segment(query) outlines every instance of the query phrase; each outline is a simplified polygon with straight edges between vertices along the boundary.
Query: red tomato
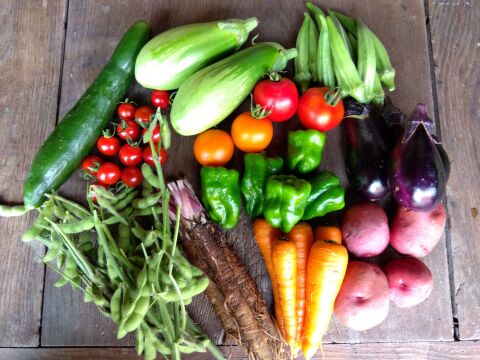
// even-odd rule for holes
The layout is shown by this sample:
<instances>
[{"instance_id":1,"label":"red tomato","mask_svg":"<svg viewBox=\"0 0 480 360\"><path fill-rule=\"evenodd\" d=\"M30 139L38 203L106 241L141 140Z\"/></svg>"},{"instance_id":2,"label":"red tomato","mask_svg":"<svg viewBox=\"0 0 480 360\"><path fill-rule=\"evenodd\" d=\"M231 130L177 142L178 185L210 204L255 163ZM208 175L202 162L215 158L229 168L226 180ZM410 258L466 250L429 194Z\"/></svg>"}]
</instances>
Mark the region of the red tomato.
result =
<instances>
[{"instance_id":1,"label":"red tomato","mask_svg":"<svg viewBox=\"0 0 480 360\"><path fill-rule=\"evenodd\" d=\"M146 124L150 122L150 116L154 114L154 110L151 107L147 106L140 106L135 112L135 119L137 122L141 122Z\"/></svg>"},{"instance_id":2,"label":"red tomato","mask_svg":"<svg viewBox=\"0 0 480 360\"><path fill-rule=\"evenodd\" d=\"M143 177L142 173L140 169L134 166L129 166L125 168L124 168L121 173L121 181L128 187L136 187L140 185L142 183Z\"/></svg>"},{"instance_id":3,"label":"red tomato","mask_svg":"<svg viewBox=\"0 0 480 360\"><path fill-rule=\"evenodd\" d=\"M167 108L169 105L169 94L167 91L161 90L153 90L151 94L151 103L156 107L163 109Z\"/></svg>"},{"instance_id":4,"label":"red tomato","mask_svg":"<svg viewBox=\"0 0 480 360\"><path fill-rule=\"evenodd\" d=\"M104 189L108 189L108 186L102 183L97 181L98 182L96 182L91 185L100 186L104 188ZM97 200L95 192L91 191L90 194L91 199L95 202L97 201Z\"/></svg>"},{"instance_id":5,"label":"red tomato","mask_svg":"<svg viewBox=\"0 0 480 360\"><path fill-rule=\"evenodd\" d=\"M127 166L131 166L139 164L142 160L142 151L139 147L135 147L128 144L125 144L120 148L119 153L119 159L121 163Z\"/></svg>"},{"instance_id":6,"label":"red tomato","mask_svg":"<svg viewBox=\"0 0 480 360\"><path fill-rule=\"evenodd\" d=\"M135 121L131 120L126 120L128 121L125 121L126 126L124 130L124 127L123 129L122 122L118 123L117 129L117 133L120 138L125 141L129 139L132 140L136 139L139 136L140 132L140 127Z\"/></svg>"},{"instance_id":7,"label":"red tomato","mask_svg":"<svg viewBox=\"0 0 480 360\"><path fill-rule=\"evenodd\" d=\"M132 120L134 117L134 113L135 115L136 108L132 103L124 102L119 105L117 109L117 113L120 118L126 120Z\"/></svg>"},{"instance_id":8,"label":"red tomato","mask_svg":"<svg viewBox=\"0 0 480 360\"><path fill-rule=\"evenodd\" d=\"M143 161L149 165L152 166L156 165L154 163L154 162L151 149L150 146L146 146L143 151ZM162 148L159 153L159 163L163 165L167 161L168 155L167 157L167 152L166 150Z\"/></svg>"},{"instance_id":9,"label":"red tomato","mask_svg":"<svg viewBox=\"0 0 480 360\"><path fill-rule=\"evenodd\" d=\"M255 104L265 107L266 110L272 110L268 117L271 121L278 122L282 122L291 118L297 110L299 100L298 99L298 92L294 82L286 78L281 78L279 81L265 80L260 81L255 87L253 97Z\"/></svg>"},{"instance_id":10,"label":"red tomato","mask_svg":"<svg viewBox=\"0 0 480 360\"><path fill-rule=\"evenodd\" d=\"M100 167L100 165L104 163L104 159L99 156L95 155L90 155L86 157L85 157L81 165L82 170L92 175L96 175L99 167Z\"/></svg>"},{"instance_id":11,"label":"red tomato","mask_svg":"<svg viewBox=\"0 0 480 360\"><path fill-rule=\"evenodd\" d=\"M324 132L332 129L339 125L344 116L344 107L342 99L334 106L327 103L325 99L325 95L330 89L323 87L321 88L310 88L302 95L299 102L298 113L299 118L303 126L308 129L313 129Z\"/></svg>"},{"instance_id":12,"label":"red tomato","mask_svg":"<svg viewBox=\"0 0 480 360\"><path fill-rule=\"evenodd\" d=\"M120 178L121 171L120 170L119 166L115 164L110 162L105 162L107 163L102 164L99 169L97 173L97 175L98 181L106 185L112 185L116 183Z\"/></svg>"},{"instance_id":13,"label":"red tomato","mask_svg":"<svg viewBox=\"0 0 480 360\"><path fill-rule=\"evenodd\" d=\"M152 135L152 139L155 144L157 144L159 142L160 138L160 127L158 124L154 129ZM147 129L143 129L142 136L149 130Z\"/></svg>"},{"instance_id":14,"label":"red tomato","mask_svg":"<svg viewBox=\"0 0 480 360\"><path fill-rule=\"evenodd\" d=\"M120 146L120 142L118 138L111 136L112 137L104 136L100 136L97 141L97 147L100 152L108 156L114 156L119 150Z\"/></svg>"}]
</instances>

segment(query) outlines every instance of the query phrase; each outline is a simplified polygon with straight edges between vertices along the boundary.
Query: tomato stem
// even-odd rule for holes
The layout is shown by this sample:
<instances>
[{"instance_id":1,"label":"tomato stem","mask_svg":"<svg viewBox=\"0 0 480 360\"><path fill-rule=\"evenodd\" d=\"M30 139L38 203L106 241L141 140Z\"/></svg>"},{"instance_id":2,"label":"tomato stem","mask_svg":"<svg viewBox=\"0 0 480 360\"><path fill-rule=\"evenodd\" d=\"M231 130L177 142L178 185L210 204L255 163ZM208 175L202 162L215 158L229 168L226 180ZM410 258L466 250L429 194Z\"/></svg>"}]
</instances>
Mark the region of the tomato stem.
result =
<instances>
[{"instance_id":1,"label":"tomato stem","mask_svg":"<svg viewBox=\"0 0 480 360\"><path fill-rule=\"evenodd\" d=\"M250 95L251 99L251 116L259 120L260 120L267 117L271 114L272 110L267 108L266 106L261 106L257 104L255 105L253 101L253 97L251 93Z\"/></svg>"},{"instance_id":2,"label":"tomato stem","mask_svg":"<svg viewBox=\"0 0 480 360\"><path fill-rule=\"evenodd\" d=\"M335 106L338 104L342 97L341 96L341 91L340 87L334 87L336 88L329 89L325 94L324 98L327 104L331 106Z\"/></svg>"}]
</instances>

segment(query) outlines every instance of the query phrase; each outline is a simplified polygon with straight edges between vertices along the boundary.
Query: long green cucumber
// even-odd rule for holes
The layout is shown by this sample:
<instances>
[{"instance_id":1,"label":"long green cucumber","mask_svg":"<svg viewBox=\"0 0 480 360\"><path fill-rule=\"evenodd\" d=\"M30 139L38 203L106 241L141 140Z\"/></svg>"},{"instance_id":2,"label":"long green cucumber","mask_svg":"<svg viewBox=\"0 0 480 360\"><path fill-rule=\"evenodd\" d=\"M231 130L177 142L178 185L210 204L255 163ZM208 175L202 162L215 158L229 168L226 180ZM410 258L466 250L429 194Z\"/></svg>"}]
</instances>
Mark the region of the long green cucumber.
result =
<instances>
[{"instance_id":1,"label":"long green cucumber","mask_svg":"<svg viewBox=\"0 0 480 360\"><path fill-rule=\"evenodd\" d=\"M176 132L185 136L194 135L216 125L222 121L239 106L252 90L257 82L265 75L273 71L280 71L284 69L289 59L294 58L297 54L296 49L285 50L282 46L276 43L259 43L236 53L227 58L206 67L189 77L180 87L174 99L170 116L172 126Z\"/></svg>"},{"instance_id":2,"label":"long green cucumber","mask_svg":"<svg viewBox=\"0 0 480 360\"><path fill-rule=\"evenodd\" d=\"M168 90L176 89L190 76L199 70L223 56L227 55L239 49L246 41L250 32L257 26L258 22L256 18L251 18L246 20L234 19L204 23L189 24L168 30L151 39L141 50L136 60L135 71L136 80L144 87L153 89Z\"/></svg>"},{"instance_id":3,"label":"long green cucumber","mask_svg":"<svg viewBox=\"0 0 480 360\"><path fill-rule=\"evenodd\" d=\"M121 101L133 79L135 59L141 48L149 39L151 32L150 25L144 21L138 21L127 30L118 44L109 61L90 86L78 101L49 136L35 156L24 187L24 204L28 207L38 207L45 201L45 194L57 189L67 180L92 148L101 132L113 115L117 105Z\"/></svg>"}]
</instances>

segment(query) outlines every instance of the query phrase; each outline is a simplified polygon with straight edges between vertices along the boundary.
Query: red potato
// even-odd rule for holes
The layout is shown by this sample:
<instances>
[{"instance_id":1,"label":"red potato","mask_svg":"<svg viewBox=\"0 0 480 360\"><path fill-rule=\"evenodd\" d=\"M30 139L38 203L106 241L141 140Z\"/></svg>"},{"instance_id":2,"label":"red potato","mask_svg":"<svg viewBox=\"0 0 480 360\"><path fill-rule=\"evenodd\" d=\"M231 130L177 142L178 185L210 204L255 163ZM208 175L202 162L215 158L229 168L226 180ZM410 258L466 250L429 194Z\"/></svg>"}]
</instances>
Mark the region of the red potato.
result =
<instances>
[{"instance_id":1,"label":"red potato","mask_svg":"<svg viewBox=\"0 0 480 360\"><path fill-rule=\"evenodd\" d=\"M416 257L423 257L430 253L439 241L444 231L446 220L446 213L443 205L440 202L435 209L429 212L415 211L408 210L403 207L399 206L393 220L390 232L390 243L392 247L400 253Z\"/></svg>"},{"instance_id":2,"label":"red potato","mask_svg":"<svg viewBox=\"0 0 480 360\"><path fill-rule=\"evenodd\" d=\"M335 314L338 320L345 326L354 330L361 331L367 330L376 326L385 320L389 311L389 289L387 279L381 269L376 265L358 261L351 261L348 265L344 280L335 302Z\"/></svg>"},{"instance_id":3,"label":"red potato","mask_svg":"<svg viewBox=\"0 0 480 360\"><path fill-rule=\"evenodd\" d=\"M342 221L342 235L345 245L350 253L358 257L368 257L375 256L383 252L388 245L389 241L389 234L388 219L382 207L374 203L362 203L351 206L346 212Z\"/></svg>"},{"instance_id":4,"label":"red potato","mask_svg":"<svg viewBox=\"0 0 480 360\"><path fill-rule=\"evenodd\" d=\"M390 298L399 308L408 308L419 304L428 298L433 288L433 279L432 274L428 267L420 260L412 257L393 259L383 269L387 279L390 290Z\"/></svg>"}]
</instances>

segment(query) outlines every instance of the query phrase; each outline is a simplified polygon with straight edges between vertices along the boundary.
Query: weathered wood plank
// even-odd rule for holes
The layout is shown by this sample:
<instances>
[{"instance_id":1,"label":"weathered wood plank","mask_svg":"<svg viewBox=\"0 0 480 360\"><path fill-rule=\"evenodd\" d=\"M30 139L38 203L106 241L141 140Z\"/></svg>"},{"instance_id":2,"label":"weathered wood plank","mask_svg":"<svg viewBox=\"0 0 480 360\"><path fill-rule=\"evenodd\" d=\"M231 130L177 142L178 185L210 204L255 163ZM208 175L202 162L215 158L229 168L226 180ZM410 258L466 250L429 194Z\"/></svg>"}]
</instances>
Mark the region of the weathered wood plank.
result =
<instances>
[{"instance_id":1,"label":"weathered wood plank","mask_svg":"<svg viewBox=\"0 0 480 360\"><path fill-rule=\"evenodd\" d=\"M387 357L392 360L401 359L432 360L447 360L451 359L462 360L468 360L477 358L480 351L480 342L462 341L460 342L440 342L402 343L354 344L325 344L324 353L326 359L338 360L347 359L383 359ZM134 348L40 348L34 349L4 348L0 351L0 359L17 360L50 360L54 359L71 360L121 360L142 359L135 354ZM245 356L238 348L224 346L220 347L229 360L246 360ZM211 355L207 353L197 353L181 357L186 360L211 360ZM320 353L311 359L318 360L323 359Z\"/></svg>"},{"instance_id":2,"label":"weathered wood plank","mask_svg":"<svg viewBox=\"0 0 480 360\"><path fill-rule=\"evenodd\" d=\"M480 174L480 143L479 139L480 131L479 112L480 105L479 88L480 70L480 3L476 1L442 1L430 0L430 23L432 34L432 46L438 98L439 121L442 129L442 141L452 160L450 181L447 186L447 200L449 216L448 226L450 234L453 265L454 292L459 328L459 339L480 339L480 290L478 286L477 275L480 271L480 245L479 241L480 219L478 215L480 206L480 196L478 191Z\"/></svg>"},{"instance_id":3,"label":"weathered wood plank","mask_svg":"<svg viewBox=\"0 0 480 360\"><path fill-rule=\"evenodd\" d=\"M242 18L257 16L260 21L259 31L261 41L277 41L289 48L294 46L296 33L300 25L305 8L302 1L282 2L273 0L260 2L249 0L238 2L226 2L218 0L188 1L176 2L145 1L140 7L136 2L117 2L99 1L94 7L87 1L70 2L61 107L61 114L65 113L81 94L104 64L123 31L134 19L143 18L151 21L155 33L181 24L233 17ZM347 13L360 16L380 37L386 44L398 73L397 90L393 97L397 104L408 113L419 100L432 105L431 83L423 0L393 2L384 0L380 2L370 0L352 1L321 1L323 7L331 7ZM393 307L390 315L386 322L377 328L363 333L350 332L334 321L325 340L337 342L362 342L447 340L452 338L452 324L445 245L443 241L426 260L435 277L436 285L434 292L428 301L416 308L402 311ZM107 321L94 309L82 303L80 295L68 289L57 290L51 287L57 276L47 273L42 340L43 345L67 346L72 345L98 345L109 346L117 344L111 323ZM229 234L229 240L256 279L267 302L271 301L269 282L259 252L252 237L250 221L243 215L239 227ZM168 177L186 175L198 190L198 166L193 157L192 146L194 138L181 138L175 134L166 173ZM340 128L329 134L322 167L337 172L345 181ZM223 333L208 304L201 299L196 299L194 306L190 308L193 318L203 326L213 339L221 339ZM287 129L299 127L297 119L277 127L274 142L268 152L274 154L283 154ZM73 178L62 190L70 196L80 197L84 187L79 178ZM147 93L134 87L128 96L140 103L146 103ZM247 102L219 127L229 131L232 117L249 107ZM243 155L237 151L230 166L241 168ZM276 16L271 16L273 8Z\"/></svg>"},{"instance_id":4,"label":"weathered wood plank","mask_svg":"<svg viewBox=\"0 0 480 360\"><path fill-rule=\"evenodd\" d=\"M0 90L0 125L3 130L0 134L0 151L2 158L0 165L0 194L1 202L20 203L22 199L22 186L31 163L32 156L55 125L57 106L57 94L61 64L64 30L65 1L44 2L36 1L16 1L0 0L0 22L2 26L0 33ZM45 250L39 243L24 244L20 240L21 235L31 223L35 215L31 214L17 218L0 218L0 228L2 232L0 242L0 346L37 346L39 342L39 333L41 313L44 267L40 259Z\"/></svg>"}]
</instances>

